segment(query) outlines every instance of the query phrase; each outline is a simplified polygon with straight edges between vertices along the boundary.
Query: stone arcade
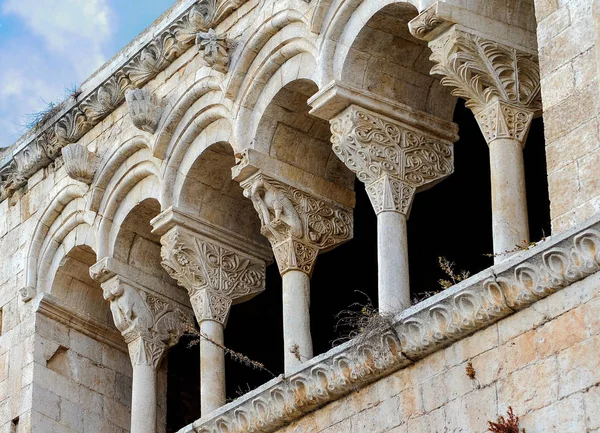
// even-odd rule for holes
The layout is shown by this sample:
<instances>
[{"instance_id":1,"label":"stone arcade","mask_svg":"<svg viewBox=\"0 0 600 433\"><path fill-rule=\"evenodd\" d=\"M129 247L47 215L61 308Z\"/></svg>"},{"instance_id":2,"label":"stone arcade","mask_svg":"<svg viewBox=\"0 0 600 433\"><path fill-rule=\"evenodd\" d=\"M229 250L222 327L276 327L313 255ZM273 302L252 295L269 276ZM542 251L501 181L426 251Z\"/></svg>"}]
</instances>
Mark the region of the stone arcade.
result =
<instances>
[{"instance_id":1,"label":"stone arcade","mask_svg":"<svg viewBox=\"0 0 600 433\"><path fill-rule=\"evenodd\" d=\"M59 111L0 153L0 432L44 432L317 433L416 432L481 433L511 406L528 433L600 433L600 156L598 118L600 95L600 2L591 0L181 0L62 104ZM450 216L491 204L483 232L467 227L467 240L489 236L493 243L492 262L471 277L415 304L410 250L436 248L410 234L410 210L456 176L468 177L472 165L484 164L490 178L470 178L471 184L490 183L483 199L460 189L450 192L476 204L457 202L453 209L427 208L439 223L422 230L461 230L446 223ZM365 192L376 218L376 285L374 302L386 324L326 351L314 348L315 337L325 332L310 303L315 291L333 290L342 273L362 274L360 269L318 265L344 249L367 264L374 252L360 247L357 199ZM250 334L256 343L278 348L279 375L235 397L228 390L228 347L237 335L226 325L252 310L268 295L278 299L281 321ZM458 158L458 139L464 135L488 142L489 162ZM549 193L551 233L530 240L536 215L546 212L538 198ZM524 149L531 129L542 122L545 139L529 144L545 150L545 157L528 164ZM459 97L478 127L462 131L454 119ZM168 355L187 342L197 326L199 345L178 357ZM194 395L174 392L173 380L184 381ZM318 273L328 275L329 287L315 286ZM544 189L529 184L541 169ZM357 287L343 287L334 292L351 294Z\"/></svg>"}]
</instances>

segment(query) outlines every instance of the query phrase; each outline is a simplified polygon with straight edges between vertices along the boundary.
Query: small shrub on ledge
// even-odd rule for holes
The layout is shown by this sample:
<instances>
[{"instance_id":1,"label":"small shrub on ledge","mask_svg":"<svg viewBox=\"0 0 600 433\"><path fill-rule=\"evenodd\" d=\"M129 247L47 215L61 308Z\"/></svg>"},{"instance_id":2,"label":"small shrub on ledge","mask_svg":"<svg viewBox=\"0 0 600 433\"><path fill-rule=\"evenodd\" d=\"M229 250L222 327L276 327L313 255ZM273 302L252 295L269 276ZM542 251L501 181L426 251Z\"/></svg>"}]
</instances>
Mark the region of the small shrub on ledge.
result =
<instances>
[{"instance_id":1,"label":"small shrub on ledge","mask_svg":"<svg viewBox=\"0 0 600 433\"><path fill-rule=\"evenodd\" d=\"M519 429L519 417L514 414L512 407L509 407L506 420L503 415L498 418L497 422L488 421L488 431L492 433L526 433L525 429Z\"/></svg>"}]
</instances>

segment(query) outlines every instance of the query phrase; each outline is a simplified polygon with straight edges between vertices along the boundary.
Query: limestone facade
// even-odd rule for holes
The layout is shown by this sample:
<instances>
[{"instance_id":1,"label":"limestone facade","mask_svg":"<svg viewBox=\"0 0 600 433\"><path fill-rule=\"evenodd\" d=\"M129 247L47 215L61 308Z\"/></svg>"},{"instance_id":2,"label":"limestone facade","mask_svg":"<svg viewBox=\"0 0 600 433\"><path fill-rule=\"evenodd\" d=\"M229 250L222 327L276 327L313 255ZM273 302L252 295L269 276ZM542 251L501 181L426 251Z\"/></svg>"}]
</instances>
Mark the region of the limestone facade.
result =
<instances>
[{"instance_id":1,"label":"limestone facade","mask_svg":"<svg viewBox=\"0 0 600 433\"><path fill-rule=\"evenodd\" d=\"M600 432L600 321L600 206L598 104L600 64L600 4L595 0L445 0L181 0L85 83L55 114L0 154L0 432L166 432L169 409L167 353L190 331L199 335L199 414L180 433L283 432L288 433L441 432L482 432L511 406L528 432ZM452 120L458 97L466 101L488 146L494 265L411 307L409 252L408 220L414 201L455 173L455 144L462 132ZM311 279L319 267L320 255L349 245L362 227L354 223L355 180L363 184L377 219L377 305L382 325L324 353L315 353L312 336L321 331L311 319ZM273 262L282 281L283 374L227 403L226 390L227 325L237 306L263 295ZM543 118L552 234L541 242L530 244L528 198L540 192L527 190L523 150L533 121Z\"/></svg>"}]
</instances>

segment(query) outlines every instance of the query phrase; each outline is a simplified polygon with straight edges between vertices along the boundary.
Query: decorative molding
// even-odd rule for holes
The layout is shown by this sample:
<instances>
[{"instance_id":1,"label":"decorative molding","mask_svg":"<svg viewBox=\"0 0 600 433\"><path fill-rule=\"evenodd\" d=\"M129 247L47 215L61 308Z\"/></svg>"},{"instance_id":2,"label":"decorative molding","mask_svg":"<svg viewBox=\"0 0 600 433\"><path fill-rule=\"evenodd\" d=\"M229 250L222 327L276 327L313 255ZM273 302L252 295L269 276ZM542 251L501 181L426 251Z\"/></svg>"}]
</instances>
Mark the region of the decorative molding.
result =
<instances>
[{"instance_id":1,"label":"decorative molding","mask_svg":"<svg viewBox=\"0 0 600 433\"><path fill-rule=\"evenodd\" d=\"M99 161L97 156L82 145L76 143L72 143L62 148L63 159L65 170L68 176L73 179L90 185L92 183L97 167Z\"/></svg>"},{"instance_id":2,"label":"decorative molding","mask_svg":"<svg viewBox=\"0 0 600 433\"><path fill-rule=\"evenodd\" d=\"M265 261L251 258L239 252L209 240L198 233L193 233L177 225L161 237L161 255L163 259L162 265L172 277L187 290L198 322L213 319L225 325L230 305L249 299L265 289Z\"/></svg>"},{"instance_id":3,"label":"decorative molding","mask_svg":"<svg viewBox=\"0 0 600 433\"><path fill-rule=\"evenodd\" d=\"M278 378L249 393L182 429L178 433L240 433L250 431L271 433L317 409L429 355L498 321L600 270L600 221L596 220L540 243L529 250L521 252L498 264L404 311L395 318L390 329L360 337L303 364L300 370L286 377Z\"/></svg>"},{"instance_id":4,"label":"decorative molding","mask_svg":"<svg viewBox=\"0 0 600 433\"><path fill-rule=\"evenodd\" d=\"M188 327L193 326L191 318L180 309L171 301L157 296L143 289L119 276L115 276L102 284L104 299L110 302L110 306L116 328L120 331L128 345L130 357L133 365L148 365L157 368L163 355L168 347L175 345Z\"/></svg>"},{"instance_id":5,"label":"decorative molding","mask_svg":"<svg viewBox=\"0 0 600 433\"><path fill-rule=\"evenodd\" d=\"M416 38L428 41L433 39L454 24L453 22L441 16L438 12L439 3L436 3L423 11L419 15L409 22L409 30Z\"/></svg>"},{"instance_id":6,"label":"decorative molding","mask_svg":"<svg viewBox=\"0 0 600 433\"><path fill-rule=\"evenodd\" d=\"M88 314L83 313L66 304L51 294L44 293L37 309L37 313L64 325L81 333L93 339L120 351L126 353L127 349L122 337L113 326L107 326Z\"/></svg>"},{"instance_id":7,"label":"decorative molding","mask_svg":"<svg viewBox=\"0 0 600 433\"><path fill-rule=\"evenodd\" d=\"M524 145L531 122L535 113L531 110L522 108L498 101L491 104L475 116L482 132L488 144L497 139L516 139Z\"/></svg>"},{"instance_id":8,"label":"decorative molding","mask_svg":"<svg viewBox=\"0 0 600 433\"><path fill-rule=\"evenodd\" d=\"M453 144L449 142L419 132L405 125L362 108L352 105L331 121L333 151L346 166L356 174L359 180L366 184L366 189L376 213L384 211L395 211L408 215L415 192L439 181L453 172Z\"/></svg>"},{"instance_id":9,"label":"decorative molding","mask_svg":"<svg viewBox=\"0 0 600 433\"><path fill-rule=\"evenodd\" d=\"M539 65L537 56L507 45L467 31L463 27L455 26L428 44L433 52L430 58L436 64L430 73L442 75L441 84L453 87L452 94L465 99L467 106L476 114L481 113L491 102L499 101L533 111L541 110Z\"/></svg>"},{"instance_id":10,"label":"decorative molding","mask_svg":"<svg viewBox=\"0 0 600 433\"><path fill-rule=\"evenodd\" d=\"M319 251L330 249L339 244L349 240L353 234L353 222L352 215L341 207L260 173L241 182L245 197L251 199L261 221L261 232L271 243L281 274L293 270L299 270L310 275L312 271Z\"/></svg>"},{"instance_id":11,"label":"decorative molding","mask_svg":"<svg viewBox=\"0 0 600 433\"><path fill-rule=\"evenodd\" d=\"M162 113L163 108L161 103L155 95L149 89L130 89L125 92L125 96L130 116L135 127L141 130L154 134L158 128L159 121Z\"/></svg>"},{"instance_id":12,"label":"decorative molding","mask_svg":"<svg viewBox=\"0 0 600 433\"><path fill-rule=\"evenodd\" d=\"M28 178L41 169L47 166L60 154L60 150L64 145L75 142L118 107L125 100L125 92L130 89L141 88L192 46L198 33L214 27L236 9L246 2L246 0L202 0L190 7L126 62L109 76L105 80L101 85L89 93L62 103L65 107L61 112L60 117L53 117L43 124L37 125L31 135L31 141L9 159L5 159L0 171L0 200L4 200L26 184Z\"/></svg>"},{"instance_id":13,"label":"decorative molding","mask_svg":"<svg viewBox=\"0 0 600 433\"><path fill-rule=\"evenodd\" d=\"M199 32L196 37L196 44L204 59L209 66L215 70L222 73L227 73L229 65L229 55L230 43L225 34L217 34L214 29L210 28L207 32Z\"/></svg>"}]
</instances>

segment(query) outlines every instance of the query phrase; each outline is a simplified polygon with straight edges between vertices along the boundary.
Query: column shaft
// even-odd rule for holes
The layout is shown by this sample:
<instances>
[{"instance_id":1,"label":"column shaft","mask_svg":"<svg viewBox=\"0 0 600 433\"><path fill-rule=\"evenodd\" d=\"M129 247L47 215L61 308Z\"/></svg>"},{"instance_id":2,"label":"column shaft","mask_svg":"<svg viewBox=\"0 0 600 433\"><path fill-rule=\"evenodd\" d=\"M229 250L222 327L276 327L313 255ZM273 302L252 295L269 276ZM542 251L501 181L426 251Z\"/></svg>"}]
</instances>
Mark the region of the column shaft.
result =
<instances>
[{"instance_id":1,"label":"column shaft","mask_svg":"<svg viewBox=\"0 0 600 433\"><path fill-rule=\"evenodd\" d=\"M201 414L204 416L224 405L226 401L225 378L225 371L224 344L224 328L221 323L211 320L205 320L200 323L200 328L202 335L208 337L211 341L201 337L200 348L201 402Z\"/></svg>"},{"instance_id":2,"label":"column shaft","mask_svg":"<svg viewBox=\"0 0 600 433\"><path fill-rule=\"evenodd\" d=\"M522 143L515 139L501 138L489 143L490 155L492 199L493 239L495 258L495 262L502 261L510 255L505 251L513 251L517 245L529 244L529 234L524 165Z\"/></svg>"},{"instance_id":3,"label":"column shaft","mask_svg":"<svg viewBox=\"0 0 600 433\"><path fill-rule=\"evenodd\" d=\"M378 276L379 298L379 309L382 314L393 312L398 312L410 306L410 290L408 256L407 222L406 216L398 212L390 211L379 212L377 219L378 223Z\"/></svg>"},{"instance_id":4,"label":"column shaft","mask_svg":"<svg viewBox=\"0 0 600 433\"><path fill-rule=\"evenodd\" d=\"M156 432L157 398L157 373L154 367L150 365L139 365L133 365L132 401L131 414L131 433L147 433Z\"/></svg>"},{"instance_id":5,"label":"column shaft","mask_svg":"<svg viewBox=\"0 0 600 433\"><path fill-rule=\"evenodd\" d=\"M283 283L284 356L285 372L287 373L306 361L313 357L313 349L310 328L310 278L306 273L296 270L291 270L282 275Z\"/></svg>"}]
</instances>

